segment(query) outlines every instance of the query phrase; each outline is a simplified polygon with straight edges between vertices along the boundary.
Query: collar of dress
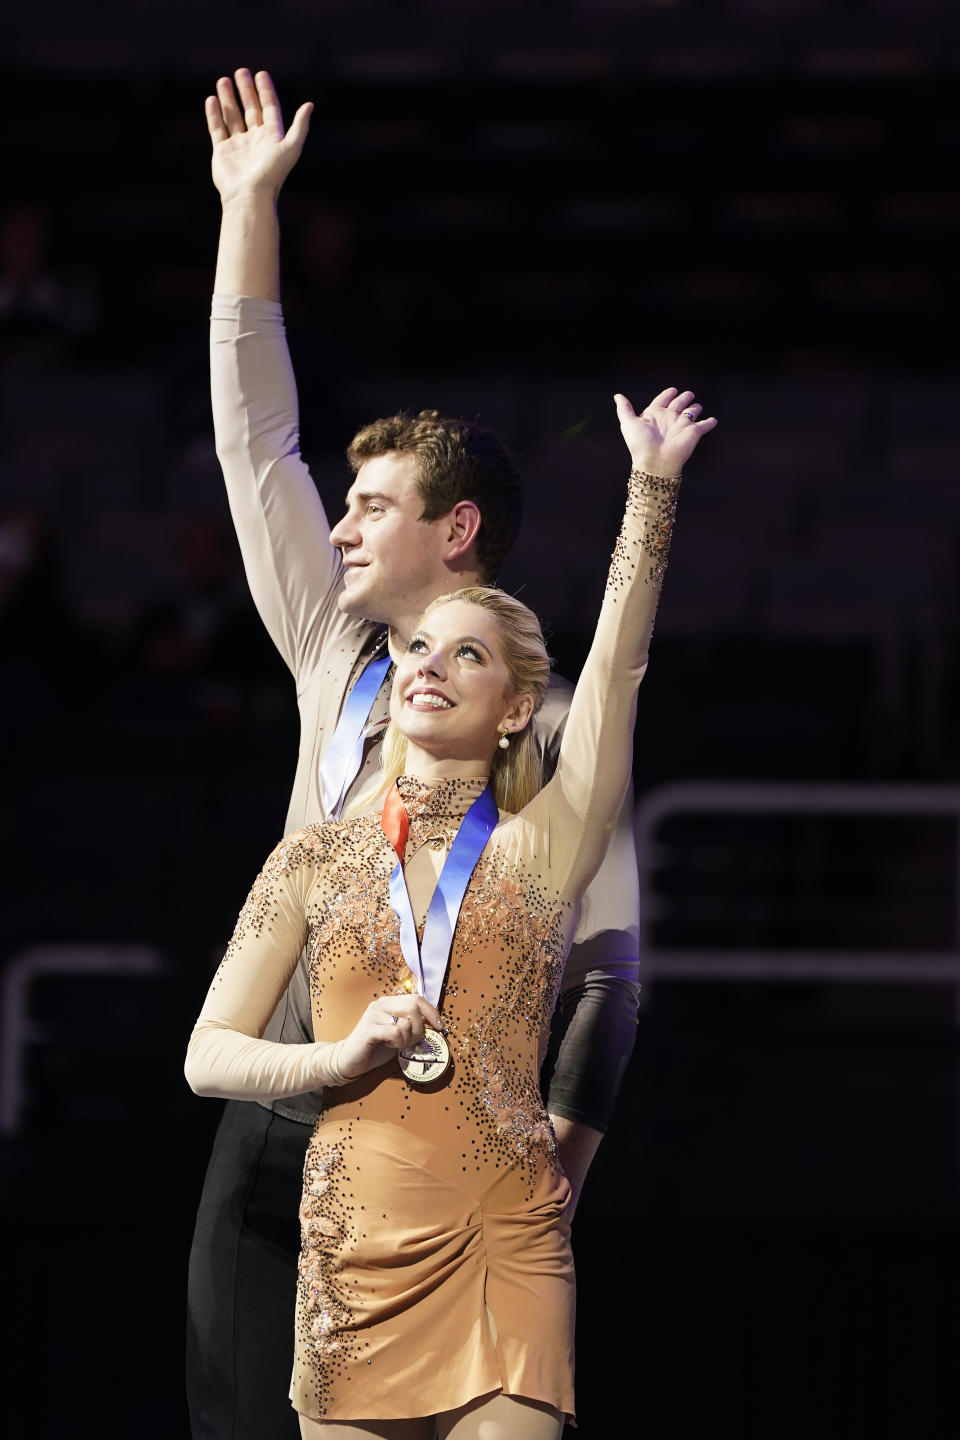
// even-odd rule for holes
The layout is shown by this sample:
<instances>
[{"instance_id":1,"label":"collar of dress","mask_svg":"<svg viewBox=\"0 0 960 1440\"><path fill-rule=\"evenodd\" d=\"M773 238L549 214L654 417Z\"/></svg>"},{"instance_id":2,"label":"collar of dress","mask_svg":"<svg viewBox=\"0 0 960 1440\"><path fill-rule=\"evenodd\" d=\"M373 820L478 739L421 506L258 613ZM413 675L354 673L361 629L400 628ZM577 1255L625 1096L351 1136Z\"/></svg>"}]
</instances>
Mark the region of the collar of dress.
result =
<instances>
[{"instance_id":1,"label":"collar of dress","mask_svg":"<svg viewBox=\"0 0 960 1440\"><path fill-rule=\"evenodd\" d=\"M403 775L396 782L410 821L408 856L419 843L431 835L441 833L448 837L457 830L464 816L486 787L487 780L482 777L467 779L428 780L414 775Z\"/></svg>"}]
</instances>

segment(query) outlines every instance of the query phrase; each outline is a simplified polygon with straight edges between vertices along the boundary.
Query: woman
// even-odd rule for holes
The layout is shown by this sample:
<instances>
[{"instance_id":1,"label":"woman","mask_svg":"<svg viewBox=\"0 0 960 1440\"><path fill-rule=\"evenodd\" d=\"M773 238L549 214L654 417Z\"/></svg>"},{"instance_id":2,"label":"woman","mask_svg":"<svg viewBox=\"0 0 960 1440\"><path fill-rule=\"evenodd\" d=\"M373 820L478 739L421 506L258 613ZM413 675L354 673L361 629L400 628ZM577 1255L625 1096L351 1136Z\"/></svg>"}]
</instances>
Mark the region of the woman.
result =
<instances>
[{"instance_id":1,"label":"woman","mask_svg":"<svg viewBox=\"0 0 960 1440\"><path fill-rule=\"evenodd\" d=\"M375 1435L404 1440L505 1436L555 1440L574 1408L572 1377L574 1280L566 1209L570 1191L537 1086L542 1049L581 895L598 866L630 772L635 704L666 561L682 466L715 419L703 419L691 393L670 388L637 416L625 396L615 397L632 464L626 509L594 641L573 700L555 777L537 793L529 724L546 688L549 664L537 621L520 603L496 590L462 590L429 606L397 670L384 761L389 787L382 814L306 828L284 839L257 878L191 1038L185 1072L197 1093L252 1099L283 1097L327 1086L329 1102L314 1131L305 1161L295 1360L291 1394L305 1436ZM316 1044L279 1045L257 1039L307 944Z\"/></svg>"}]
</instances>

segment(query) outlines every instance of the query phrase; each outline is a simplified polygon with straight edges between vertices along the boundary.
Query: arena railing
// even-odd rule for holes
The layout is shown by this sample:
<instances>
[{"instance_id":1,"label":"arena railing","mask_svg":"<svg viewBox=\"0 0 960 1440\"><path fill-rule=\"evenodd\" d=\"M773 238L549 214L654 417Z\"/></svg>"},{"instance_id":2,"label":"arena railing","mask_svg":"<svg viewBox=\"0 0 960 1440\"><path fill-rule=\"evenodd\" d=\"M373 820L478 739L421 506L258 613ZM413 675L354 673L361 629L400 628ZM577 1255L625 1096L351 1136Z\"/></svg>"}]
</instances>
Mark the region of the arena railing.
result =
<instances>
[{"instance_id":1,"label":"arena railing","mask_svg":"<svg viewBox=\"0 0 960 1440\"><path fill-rule=\"evenodd\" d=\"M636 811L636 834L640 890L640 942L644 979L690 981L937 983L955 986L958 999L957 1018L960 1023L960 786L889 784L718 782L676 782L656 789L641 800ZM670 910L679 904L664 895L657 885L658 873L671 869L670 842L663 842L662 831L667 822L682 816L702 817L709 828L711 817L767 816L904 817L941 817L953 822L954 856L942 904L952 907L952 933L939 948L926 941L887 948L843 946L695 946L667 943L655 931L669 928Z\"/></svg>"},{"instance_id":2,"label":"arena railing","mask_svg":"<svg viewBox=\"0 0 960 1440\"><path fill-rule=\"evenodd\" d=\"M25 1109L29 1106L28 1059L31 1048L48 1046L53 1039L48 1029L33 1013L34 992L38 984L46 979L85 976L145 977L159 975L163 970L163 958L155 948L143 945L58 944L29 946L13 955L7 965L0 988L0 1139L12 1139L21 1131Z\"/></svg>"}]
</instances>

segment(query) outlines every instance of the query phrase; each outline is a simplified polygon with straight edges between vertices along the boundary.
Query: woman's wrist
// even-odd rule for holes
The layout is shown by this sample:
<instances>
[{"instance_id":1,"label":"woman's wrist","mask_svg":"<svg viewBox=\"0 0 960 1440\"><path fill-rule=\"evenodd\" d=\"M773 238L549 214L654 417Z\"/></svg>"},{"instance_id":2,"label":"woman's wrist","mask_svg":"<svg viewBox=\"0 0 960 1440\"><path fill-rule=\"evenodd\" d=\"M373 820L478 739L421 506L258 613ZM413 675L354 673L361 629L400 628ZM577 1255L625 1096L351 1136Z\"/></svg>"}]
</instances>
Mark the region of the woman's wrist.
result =
<instances>
[{"instance_id":1,"label":"woman's wrist","mask_svg":"<svg viewBox=\"0 0 960 1440\"><path fill-rule=\"evenodd\" d=\"M340 1059L344 1040L333 1042L327 1042L322 1044L322 1061L324 1073L319 1082L322 1086L338 1087L346 1084L351 1077L347 1076L343 1071Z\"/></svg>"},{"instance_id":2,"label":"woman's wrist","mask_svg":"<svg viewBox=\"0 0 960 1440\"><path fill-rule=\"evenodd\" d=\"M639 522L641 529L638 542L648 562L644 568L643 581L660 593L666 569L681 480L681 474L662 476L635 467L630 470L625 523L632 513L634 523Z\"/></svg>"},{"instance_id":3,"label":"woman's wrist","mask_svg":"<svg viewBox=\"0 0 960 1440\"><path fill-rule=\"evenodd\" d=\"M682 479L682 471L670 474L665 466L650 468L649 464L641 464L632 460L629 478L630 482L641 484L648 484L651 488L674 487L679 487Z\"/></svg>"}]
</instances>

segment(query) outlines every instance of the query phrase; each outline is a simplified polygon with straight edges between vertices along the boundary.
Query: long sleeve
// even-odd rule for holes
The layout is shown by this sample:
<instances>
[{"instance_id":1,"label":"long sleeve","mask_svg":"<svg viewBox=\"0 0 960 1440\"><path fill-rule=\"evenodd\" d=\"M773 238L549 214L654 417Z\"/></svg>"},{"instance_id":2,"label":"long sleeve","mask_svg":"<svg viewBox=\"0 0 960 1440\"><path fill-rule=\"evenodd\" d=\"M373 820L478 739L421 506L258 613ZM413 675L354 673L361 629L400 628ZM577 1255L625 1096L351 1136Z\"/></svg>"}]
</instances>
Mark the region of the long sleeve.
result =
<instances>
[{"instance_id":1,"label":"long sleeve","mask_svg":"<svg viewBox=\"0 0 960 1440\"><path fill-rule=\"evenodd\" d=\"M517 817L524 828L540 836L538 846L558 887L578 901L601 863L630 778L637 690L645 672L676 507L679 478L665 479L631 472L625 514L614 552L594 641L575 691L554 777Z\"/></svg>"},{"instance_id":2,"label":"long sleeve","mask_svg":"<svg viewBox=\"0 0 960 1440\"><path fill-rule=\"evenodd\" d=\"M198 1094L249 1100L271 1100L300 1095L325 1085L342 1084L343 1078L336 1063L339 1042L295 1044L277 1043L259 1038L298 963L308 933L304 897L312 870L308 831L287 838L272 852L249 894L224 957L210 987L188 1045L185 1074L190 1087Z\"/></svg>"},{"instance_id":3,"label":"long sleeve","mask_svg":"<svg viewBox=\"0 0 960 1440\"><path fill-rule=\"evenodd\" d=\"M280 305L272 301L215 294L212 302L210 349L212 403L216 444L251 594L270 635L302 690L318 662L321 647L340 629L356 626L341 615L336 602L343 581L339 552L329 544L330 529L320 497L300 453L297 395Z\"/></svg>"}]
</instances>

